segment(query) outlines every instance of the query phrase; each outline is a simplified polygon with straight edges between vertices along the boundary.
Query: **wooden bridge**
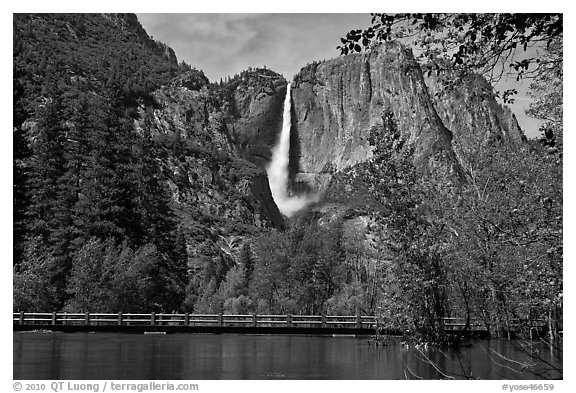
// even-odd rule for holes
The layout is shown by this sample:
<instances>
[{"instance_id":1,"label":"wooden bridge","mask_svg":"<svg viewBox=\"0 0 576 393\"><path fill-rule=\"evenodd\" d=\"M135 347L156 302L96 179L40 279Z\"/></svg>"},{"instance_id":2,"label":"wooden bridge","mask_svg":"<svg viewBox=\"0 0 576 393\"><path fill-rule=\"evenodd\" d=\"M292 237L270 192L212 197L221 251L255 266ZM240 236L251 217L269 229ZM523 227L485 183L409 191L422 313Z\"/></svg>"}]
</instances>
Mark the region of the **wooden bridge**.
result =
<instances>
[{"instance_id":1,"label":"wooden bridge","mask_svg":"<svg viewBox=\"0 0 576 393\"><path fill-rule=\"evenodd\" d=\"M377 321L375 316L354 315L350 316L250 314L240 315L218 314L198 314L182 313L178 314L156 313L143 314L139 313L26 313L13 313L13 331L31 331L46 330L64 332L110 332L133 333L223 333L268 334L372 335L376 332ZM464 328L466 320L459 318L444 318L445 329L456 332ZM487 334L487 329L481 322L473 321L469 331L474 334ZM401 334L398 330L386 330L383 334Z\"/></svg>"},{"instance_id":2,"label":"wooden bridge","mask_svg":"<svg viewBox=\"0 0 576 393\"><path fill-rule=\"evenodd\" d=\"M13 313L13 331L48 330L66 332L79 332L84 331L138 333L146 332L185 333L255 333L268 334L272 333L289 334L297 333L310 334L374 334L376 326L375 316L283 315L267 314L263 315L253 314L238 315L220 314L192 314L186 313L180 314L152 313L146 314L130 313L29 313Z\"/></svg>"}]
</instances>

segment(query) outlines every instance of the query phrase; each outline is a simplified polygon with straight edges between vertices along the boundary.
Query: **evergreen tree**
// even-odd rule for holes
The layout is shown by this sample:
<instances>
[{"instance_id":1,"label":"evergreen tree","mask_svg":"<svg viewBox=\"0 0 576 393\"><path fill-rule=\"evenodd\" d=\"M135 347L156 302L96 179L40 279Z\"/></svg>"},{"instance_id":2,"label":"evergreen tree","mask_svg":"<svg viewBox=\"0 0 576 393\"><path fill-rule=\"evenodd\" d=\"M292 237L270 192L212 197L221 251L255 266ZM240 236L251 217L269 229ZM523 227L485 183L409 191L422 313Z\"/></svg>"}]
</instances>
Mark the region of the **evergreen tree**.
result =
<instances>
[{"instance_id":1,"label":"evergreen tree","mask_svg":"<svg viewBox=\"0 0 576 393\"><path fill-rule=\"evenodd\" d=\"M28 171L26 163L29 158L31 153L25 131L22 128L22 124L25 120L27 116L26 112L23 106L22 98L24 93L24 87L21 82L20 78L23 73L20 69L14 67L13 102L13 238L13 266L21 262L24 250L24 243L27 231L26 224L26 214L29 204L27 187L28 183Z\"/></svg>"},{"instance_id":2,"label":"evergreen tree","mask_svg":"<svg viewBox=\"0 0 576 393\"><path fill-rule=\"evenodd\" d=\"M253 253L249 242L244 242L240 250L240 253L238 259L239 264L243 266L245 270L245 272L247 279L251 279L250 278L254 269L254 260Z\"/></svg>"},{"instance_id":3,"label":"evergreen tree","mask_svg":"<svg viewBox=\"0 0 576 393\"><path fill-rule=\"evenodd\" d=\"M133 150L134 158L132 167L138 204L139 215L145 241L156 244L160 251L168 254L175 259L180 258L173 253L175 246L176 229L175 217L171 207L171 195L163 179L162 169L156 159L160 154L152 139L149 126L145 125L142 135L135 136L135 144Z\"/></svg>"},{"instance_id":4,"label":"evergreen tree","mask_svg":"<svg viewBox=\"0 0 576 393\"><path fill-rule=\"evenodd\" d=\"M44 250L54 258L54 262L50 267L49 280L57 289L59 300L64 301L66 281L70 268L70 259L68 246L70 239L66 234L71 224L69 217L66 213L68 207L65 187L63 187L63 179L66 174L66 162L65 153L67 145L66 136L68 130L64 125L65 114L61 99L56 98L48 102L41 111L37 129L31 129L29 138L33 140L31 148L32 154L28 162L29 172L27 187L29 191L28 196L30 203L27 213L28 217L28 229L29 237L36 239L43 244Z\"/></svg>"}]
</instances>

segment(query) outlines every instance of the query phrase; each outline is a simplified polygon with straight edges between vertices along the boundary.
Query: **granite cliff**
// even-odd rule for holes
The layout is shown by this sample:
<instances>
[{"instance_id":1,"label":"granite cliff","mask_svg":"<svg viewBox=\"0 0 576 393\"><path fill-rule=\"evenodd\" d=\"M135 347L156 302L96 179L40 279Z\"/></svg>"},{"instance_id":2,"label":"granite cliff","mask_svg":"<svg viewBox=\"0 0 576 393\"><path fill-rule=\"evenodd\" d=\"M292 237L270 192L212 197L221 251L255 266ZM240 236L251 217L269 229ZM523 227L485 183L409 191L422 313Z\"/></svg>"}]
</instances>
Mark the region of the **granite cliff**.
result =
<instances>
[{"instance_id":1,"label":"granite cliff","mask_svg":"<svg viewBox=\"0 0 576 393\"><path fill-rule=\"evenodd\" d=\"M222 103L221 107L232 140L240 155L247 160L254 163L263 168L271 159L271 149L275 144L282 125L282 108L287 82L284 77L270 70L263 68L257 68L244 71L232 79L215 88L215 94Z\"/></svg>"},{"instance_id":2,"label":"granite cliff","mask_svg":"<svg viewBox=\"0 0 576 393\"><path fill-rule=\"evenodd\" d=\"M241 158L242 143L234 143L234 136L238 137L237 128L246 129L246 124L257 124L260 119L256 104L249 105L251 100L257 101L258 92L241 96L244 101L229 101L220 99L200 72L191 70L176 78L172 83L152 92L153 106L140 106L138 120L134 121L136 130L149 130L158 140L173 141L175 145L186 146L164 157L168 184L172 192L174 202L181 208L182 214L187 215L191 212L227 222L236 222L236 229L219 235L237 235L243 232L242 227L266 228L283 226L283 220L270 194L265 171L255 164ZM236 115L236 111L248 118ZM222 228L230 225L218 225Z\"/></svg>"},{"instance_id":3,"label":"granite cliff","mask_svg":"<svg viewBox=\"0 0 576 393\"><path fill-rule=\"evenodd\" d=\"M497 102L488 83L479 76L462 79L451 89L446 89L435 74L423 72L410 50L395 42L389 42L365 53L349 55L307 65L295 76L292 91L292 122L290 160L291 186L295 192L305 191L323 194L329 187L333 190L338 181L331 185L333 175L370 158L371 150L367 136L370 128L380 122L384 108L388 107L393 111L403 138L414 146L414 163L422 173L441 170L444 176L461 179L468 154L491 138L503 139L513 143L523 140L524 136L511 112ZM256 212L255 225L282 226L282 220L271 198L264 169L269 162L281 128L283 104L287 82L284 77L267 68L248 69L220 84L210 83L201 73L179 77L168 87L164 87L153 93L155 102L162 109L154 108L156 128L161 134L174 135L202 145L202 149L243 160L254 164L256 177L251 178L250 211ZM198 167L179 170L197 172ZM213 173L217 177L227 177L224 173ZM217 208L213 214L222 214Z\"/></svg>"},{"instance_id":4,"label":"granite cliff","mask_svg":"<svg viewBox=\"0 0 576 393\"><path fill-rule=\"evenodd\" d=\"M463 80L451 91L443 89L434 75L425 76L410 51L397 42L383 44L369 52L350 55L306 66L295 77L293 92L293 131L296 143L293 148L294 174L297 180L304 181L317 191L323 191L327 186L332 174L369 158L372 152L367 139L368 130L380 120L384 107L390 107L394 114L403 138L415 147L414 162L418 169L424 172L441 168L448 174L459 175L464 158L463 149L471 144L470 139L496 137L518 142L524 136L511 112L497 103L486 82L480 77Z\"/></svg>"}]
</instances>

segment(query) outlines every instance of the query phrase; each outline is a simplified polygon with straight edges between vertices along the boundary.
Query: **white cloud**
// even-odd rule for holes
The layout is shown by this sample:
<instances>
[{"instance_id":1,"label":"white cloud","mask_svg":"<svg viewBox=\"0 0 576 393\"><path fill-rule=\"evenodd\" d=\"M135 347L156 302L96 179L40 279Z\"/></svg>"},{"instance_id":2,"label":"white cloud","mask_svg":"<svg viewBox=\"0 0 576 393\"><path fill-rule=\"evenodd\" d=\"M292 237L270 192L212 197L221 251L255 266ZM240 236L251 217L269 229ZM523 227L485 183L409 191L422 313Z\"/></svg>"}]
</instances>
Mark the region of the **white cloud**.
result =
<instances>
[{"instance_id":1,"label":"white cloud","mask_svg":"<svg viewBox=\"0 0 576 393\"><path fill-rule=\"evenodd\" d=\"M290 79L301 67L314 60L336 57L338 53L335 48L340 43L339 38L351 29L366 26L371 18L368 14L138 14L140 21L149 34L171 46L176 52L179 60L183 60L195 67L203 70L210 79L214 80L240 72L250 66L266 66Z\"/></svg>"}]
</instances>

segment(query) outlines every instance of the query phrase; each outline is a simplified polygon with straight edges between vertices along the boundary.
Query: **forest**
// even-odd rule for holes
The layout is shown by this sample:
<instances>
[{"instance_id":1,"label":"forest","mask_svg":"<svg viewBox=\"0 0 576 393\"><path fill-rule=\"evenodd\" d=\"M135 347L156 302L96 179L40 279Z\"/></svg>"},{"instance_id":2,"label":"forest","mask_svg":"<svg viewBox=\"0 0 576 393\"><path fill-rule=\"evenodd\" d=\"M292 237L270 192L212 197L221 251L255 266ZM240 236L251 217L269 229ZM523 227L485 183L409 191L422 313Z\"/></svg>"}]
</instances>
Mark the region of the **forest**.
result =
<instances>
[{"instance_id":1,"label":"forest","mask_svg":"<svg viewBox=\"0 0 576 393\"><path fill-rule=\"evenodd\" d=\"M263 69L247 71L219 83L210 83L202 72L179 62L170 48L149 38L134 16L77 15L14 15L13 110L13 311L256 313L354 315L377 315L383 327L401 328L434 343L448 340L443 318L453 317L482 322L494 336L505 336L517 320L527 334L533 321L543 321L554 338L563 330L563 219L562 34L555 31L540 64L550 64L535 75L530 89L535 99L528 113L543 121L541 138L511 145L496 139L469 141L460 160L465 164L458 181L448 181L441 172L422 173L413 166L411 145L400 138L397 120L389 109L367 135L374 152L372 159L334 174L325 197L280 225L255 217L252 198L241 191L263 171L222 145L213 132L217 119L238 116L231 102L234 89L244 79L274 72ZM193 138L161 133L154 124L155 90L184 79L203 109L197 111ZM323 219L317 207L334 200L347 200L347 212L333 220ZM236 212L223 216L192 195L221 195L221 206L236 206ZM362 50L354 40L368 44L375 31L349 35L352 50ZM460 67L470 58L460 52L453 62ZM184 167L191 175L181 175Z\"/></svg>"}]
</instances>

